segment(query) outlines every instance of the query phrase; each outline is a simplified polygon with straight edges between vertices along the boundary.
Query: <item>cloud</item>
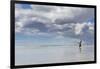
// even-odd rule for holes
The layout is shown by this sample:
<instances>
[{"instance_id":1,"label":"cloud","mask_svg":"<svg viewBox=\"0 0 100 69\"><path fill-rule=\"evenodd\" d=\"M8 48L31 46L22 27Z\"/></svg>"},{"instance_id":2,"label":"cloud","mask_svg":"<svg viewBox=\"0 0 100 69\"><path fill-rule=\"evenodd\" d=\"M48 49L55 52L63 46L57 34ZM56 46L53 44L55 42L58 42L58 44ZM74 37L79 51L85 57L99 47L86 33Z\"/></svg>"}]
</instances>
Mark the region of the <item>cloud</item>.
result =
<instances>
[{"instance_id":1,"label":"cloud","mask_svg":"<svg viewBox=\"0 0 100 69\"><path fill-rule=\"evenodd\" d=\"M34 18L38 17L39 20L40 18L41 22L43 20L49 22L47 21L51 21L48 23L56 23L54 22L58 23L62 23L60 22L64 23L83 22L89 19L90 18L94 18L94 9L90 8L80 8L76 7L78 8L74 7L66 7L52 6L54 7L50 6L47 6L43 5L45 6L37 5L31 5L29 6L33 9L28 9L18 8L17 6L22 6L24 5L17 4L16 6L16 10L15 12L16 16L21 15L23 16L24 14L24 17L30 17L34 19Z\"/></svg>"},{"instance_id":2,"label":"cloud","mask_svg":"<svg viewBox=\"0 0 100 69\"><path fill-rule=\"evenodd\" d=\"M85 38L87 37L93 39L94 27L94 9L92 8L88 8L72 7L64 7L54 6L36 5L20 4L16 4L15 7L15 32L18 33L22 33L30 35L45 36L52 36L58 38L64 38L69 37L77 39L81 39L81 36ZM92 18L92 22L88 20L91 20ZM88 36L89 34L91 37Z\"/></svg>"},{"instance_id":3,"label":"cloud","mask_svg":"<svg viewBox=\"0 0 100 69\"><path fill-rule=\"evenodd\" d=\"M75 34L77 35L82 34L82 30L85 28L86 24L87 23L81 23L83 24L79 23L76 23L75 26Z\"/></svg>"}]
</instances>

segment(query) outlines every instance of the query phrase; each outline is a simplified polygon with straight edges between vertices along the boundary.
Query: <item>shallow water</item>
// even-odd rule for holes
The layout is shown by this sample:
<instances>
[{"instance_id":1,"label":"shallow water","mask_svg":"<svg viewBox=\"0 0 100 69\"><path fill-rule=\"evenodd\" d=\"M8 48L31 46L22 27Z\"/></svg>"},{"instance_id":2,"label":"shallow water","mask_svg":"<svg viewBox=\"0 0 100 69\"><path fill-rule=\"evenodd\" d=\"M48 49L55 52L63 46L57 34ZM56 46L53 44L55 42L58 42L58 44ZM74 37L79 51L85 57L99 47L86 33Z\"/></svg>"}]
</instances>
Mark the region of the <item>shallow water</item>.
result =
<instances>
[{"instance_id":1,"label":"shallow water","mask_svg":"<svg viewBox=\"0 0 100 69\"><path fill-rule=\"evenodd\" d=\"M80 62L85 61L94 61L94 47L92 46L85 46L80 49L78 46L48 46L34 47L30 46L32 47L27 46L29 47L20 46L16 46L15 49L15 65L24 65L37 64L41 64L52 63L56 63L71 62L78 62L82 61Z\"/></svg>"}]
</instances>

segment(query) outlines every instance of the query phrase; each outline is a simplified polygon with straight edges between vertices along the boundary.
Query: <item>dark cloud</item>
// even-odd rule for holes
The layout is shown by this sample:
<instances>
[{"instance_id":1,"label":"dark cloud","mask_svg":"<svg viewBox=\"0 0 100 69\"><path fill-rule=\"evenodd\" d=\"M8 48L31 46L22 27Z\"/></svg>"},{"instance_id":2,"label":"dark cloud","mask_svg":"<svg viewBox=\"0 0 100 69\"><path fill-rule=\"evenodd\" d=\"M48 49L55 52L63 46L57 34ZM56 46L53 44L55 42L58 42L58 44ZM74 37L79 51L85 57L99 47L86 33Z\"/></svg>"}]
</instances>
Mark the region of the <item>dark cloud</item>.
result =
<instances>
[{"instance_id":1,"label":"dark cloud","mask_svg":"<svg viewBox=\"0 0 100 69\"><path fill-rule=\"evenodd\" d=\"M48 30L49 29L45 26L46 25L38 21L30 21L32 22L28 22L24 27L25 28L30 28L30 29L34 28L40 30L42 32L47 32Z\"/></svg>"},{"instance_id":2,"label":"dark cloud","mask_svg":"<svg viewBox=\"0 0 100 69\"><path fill-rule=\"evenodd\" d=\"M94 25L94 9L92 8L87 8L71 7L66 7L52 6L31 5L26 5L26 8L19 4L16 4L15 7L15 17L16 29L16 33L24 32L25 33L29 32L30 34L34 34L33 32L35 32L35 34L45 35L54 35L54 37L56 33L56 36L62 36L66 38L67 37L69 37L75 39L83 39L84 41L92 43L94 34L90 32L90 27L93 33L94 31L93 29ZM90 20L92 21L89 21ZM92 23L89 23L90 22ZM89 40L90 39L92 40Z\"/></svg>"}]
</instances>

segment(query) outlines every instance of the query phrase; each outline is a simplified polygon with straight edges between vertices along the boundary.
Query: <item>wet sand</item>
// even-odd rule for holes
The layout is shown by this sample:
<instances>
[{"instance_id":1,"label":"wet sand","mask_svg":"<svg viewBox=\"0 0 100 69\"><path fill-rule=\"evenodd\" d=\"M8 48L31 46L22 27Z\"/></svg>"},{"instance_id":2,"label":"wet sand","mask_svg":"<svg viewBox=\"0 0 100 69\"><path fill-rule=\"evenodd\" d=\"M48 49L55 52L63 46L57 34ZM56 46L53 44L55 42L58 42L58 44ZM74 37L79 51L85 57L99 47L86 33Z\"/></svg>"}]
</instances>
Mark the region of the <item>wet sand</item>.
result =
<instances>
[{"instance_id":1,"label":"wet sand","mask_svg":"<svg viewBox=\"0 0 100 69\"><path fill-rule=\"evenodd\" d=\"M15 65L27 65L34 64L32 65L37 64L43 64L52 63L56 63L71 62L75 62L90 61L94 61L94 47L92 46L85 46L81 48L80 48L77 46L47 46L35 47L29 46L31 47L27 46L28 47L20 46L16 46L15 49Z\"/></svg>"}]
</instances>

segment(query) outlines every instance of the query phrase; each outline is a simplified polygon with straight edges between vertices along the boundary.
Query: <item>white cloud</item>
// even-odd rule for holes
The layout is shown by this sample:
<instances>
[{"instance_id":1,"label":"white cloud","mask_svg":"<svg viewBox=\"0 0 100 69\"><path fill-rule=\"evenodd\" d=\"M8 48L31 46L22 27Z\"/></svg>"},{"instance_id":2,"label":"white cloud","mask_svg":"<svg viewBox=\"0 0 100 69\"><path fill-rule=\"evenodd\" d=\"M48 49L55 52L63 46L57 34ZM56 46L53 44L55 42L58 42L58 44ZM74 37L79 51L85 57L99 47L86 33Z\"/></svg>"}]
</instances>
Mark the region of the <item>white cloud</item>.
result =
<instances>
[{"instance_id":1,"label":"white cloud","mask_svg":"<svg viewBox=\"0 0 100 69\"><path fill-rule=\"evenodd\" d=\"M21 32L23 25L21 22L17 22L16 24L15 22L15 32Z\"/></svg>"},{"instance_id":2,"label":"white cloud","mask_svg":"<svg viewBox=\"0 0 100 69\"><path fill-rule=\"evenodd\" d=\"M84 31L92 32L94 32L94 23L88 22L87 23L85 22L81 23L76 23L74 29L74 31L76 35L80 35L84 33L86 32ZM84 29L85 29L86 30L84 30Z\"/></svg>"},{"instance_id":3,"label":"white cloud","mask_svg":"<svg viewBox=\"0 0 100 69\"><path fill-rule=\"evenodd\" d=\"M85 27L86 23L81 23L83 24L77 23L75 25L75 34L77 35L81 34L84 27Z\"/></svg>"},{"instance_id":4,"label":"white cloud","mask_svg":"<svg viewBox=\"0 0 100 69\"><path fill-rule=\"evenodd\" d=\"M28 9L18 8L17 6L19 5L16 5L17 9L16 7L15 15L16 13L16 17L22 15L20 16L26 17L30 17L34 19L34 18L38 17L38 21L39 20L43 21L42 20L44 21L45 20L46 23L46 21L49 23L55 23L57 19L62 19L60 20L65 19L67 21L71 21L78 22L76 21L80 22L84 22L82 21L86 20L91 16L93 19L94 17L93 13L94 15L93 11L94 13L94 9L84 8L80 8L76 7L78 8L74 7L65 7L53 6L53 7L51 6L47 6L43 5L45 6L37 5L31 5L31 8L33 9ZM44 18L44 20L42 19ZM50 22L48 22L49 20Z\"/></svg>"},{"instance_id":5,"label":"white cloud","mask_svg":"<svg viewBox=\"0 0 100 69\"><path fill-rule=\"evenodd\" d=\"M30 35L34 35L51 36L55 36L53 37L58 38L71 37L78 38L78 35L81 35L88 36L84 34L88 32L89 35L93 35L94 29L94 23L88 22L86 22L90 19L93 19L94 17L94 9L90 8L85 8L67 7L51 6L47 6L33 5L29 6L32 8L30 9L26 9L21 7L21 5L16 4L15 7L15 32L18 33L22 33Z\"/></svg>"},{"instance_id":6,"label":"white cloud","mask_svg":"<svg viewBox=\"0 0 100 69\"><path fill-rule=\"evenodd\" d=\"M94 31L94 23L89 22L88 25L89 26L89 30Z\"/></svg>"}]
</instances>

